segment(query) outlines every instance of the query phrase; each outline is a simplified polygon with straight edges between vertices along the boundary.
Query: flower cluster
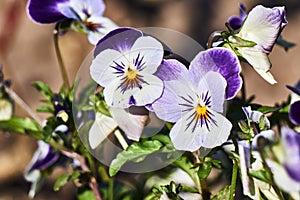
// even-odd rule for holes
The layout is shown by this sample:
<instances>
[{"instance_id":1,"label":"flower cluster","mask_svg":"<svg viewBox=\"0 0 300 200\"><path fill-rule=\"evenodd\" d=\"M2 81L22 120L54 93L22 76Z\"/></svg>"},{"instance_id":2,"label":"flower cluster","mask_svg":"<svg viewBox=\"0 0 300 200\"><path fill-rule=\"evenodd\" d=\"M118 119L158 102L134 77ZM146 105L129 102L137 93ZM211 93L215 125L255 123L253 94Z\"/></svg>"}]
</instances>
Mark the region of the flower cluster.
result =
<instances>
[{"instance_id":1,"label":"flower cluster","mask_svg":"<svg viewBox=\"0 0 300 200\"><path fill-rule=\"evenodd\" d=\"M42 120L16 95L3 78L2 67L0 67L0 129L25 134L38 140L38 148L24 173L25 179L32 184L29 195L32 199L41 186L44 179L59 165L67 172L58 177L53 189L57 191L69 181L73 181L78 189L77 199L200 199L246 199L299 199L300 185L300 135L299 131L300 91L299 82L295 87L287 86L292 93L288 100L273 107L253 103L254 96L248 99L245 93L245 85L242 76L248 76L242 70L242 62L248 63L264 79L271 84L278 83L270 72L271 64L268 56L277 42L287 49L294 44L284 41L280 35L287 24L285 7L281 6L269 8L257 4L248 14L245 5L240 4L240 16L231 16L226 23L227 30L214 32L209 39L205 50L193 52L191 47L184 50L193 58L186 58L178 53L176 47L159 37L158 33L130 27L118 27L111 19L104 17L105 5L102 0L28 0L27 11L29 16L35 23L48 24L55 23L54 36L55 49L64 82L59 92L54 92L45 84L39 81L33 84L44 97L43 105L36 110L50 115L46 120ZM58 39L71 30L85 34L94 48L87 70L80 71L78 80L70 87L58 43ZM31 115L32 119L13 116L14 100L18 103ZM113 177L122 171L127 172L125 176ZM214 195L210 191L215 191L222 184L223 188ZM131 175L131 172L137 173L146 172L148 174ZM230 181L232 185L225 185ZM166 169L160 169L168 165Z\"/></svg>"}]
</instances>

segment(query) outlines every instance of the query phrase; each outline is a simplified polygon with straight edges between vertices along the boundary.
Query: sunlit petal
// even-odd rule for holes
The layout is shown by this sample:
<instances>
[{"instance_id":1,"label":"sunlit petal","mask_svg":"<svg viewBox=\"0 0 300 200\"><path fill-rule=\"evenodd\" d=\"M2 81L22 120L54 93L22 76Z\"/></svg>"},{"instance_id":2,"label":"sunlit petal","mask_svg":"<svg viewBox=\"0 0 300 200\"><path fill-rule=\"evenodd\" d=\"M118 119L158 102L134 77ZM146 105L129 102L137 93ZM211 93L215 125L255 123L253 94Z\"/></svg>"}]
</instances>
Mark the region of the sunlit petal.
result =
<instances>
[{"instance_id":1,"label":"sunlit petal","mask_svg":"<svg viewBox=\"0 0 300 200\"><path fill-rule=\"evenodd\" d=\"M238 35L238 36L242 38L256 43L259 48L263 51L267 53L271 51L282 29L285 25L287 23L285 17L285 12L284 7L280 7L268 8L258 5L250 11Z\"/></svg>"},{"instance_id":2,"label":"sunlit petal","mask_svg":"<svg viewBox=\"0 0 300 200\"><path fill-rule=\"evenodd\" d=\"M117 124L115 120L112 118L105 115L101 113L98 112L97 111L95 120L91 127L89 131L89 135L88 140L90 145L92 149L94 149L110 134L117 128Z\"/></svg>"}]
</instances>

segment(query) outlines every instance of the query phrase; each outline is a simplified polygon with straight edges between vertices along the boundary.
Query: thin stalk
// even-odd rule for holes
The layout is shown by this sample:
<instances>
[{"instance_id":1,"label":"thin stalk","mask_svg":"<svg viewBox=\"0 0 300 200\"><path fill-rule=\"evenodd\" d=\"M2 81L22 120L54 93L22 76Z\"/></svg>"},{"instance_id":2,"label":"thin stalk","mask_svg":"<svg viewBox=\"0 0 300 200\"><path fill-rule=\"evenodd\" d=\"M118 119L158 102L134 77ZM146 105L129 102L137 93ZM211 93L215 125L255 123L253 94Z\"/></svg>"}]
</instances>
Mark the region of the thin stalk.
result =
<instances>
[{"instance_id":1,"label":"thin stalk","mask_svg":"<svg viewBox=\"0 0 300 200\"><path fill-rule=\"evenodd\" d=\"M121 130L116 129L114 132L114 134L116 137L118 141L121 145L123 149L125 149L129 146L128 145L126 141L122 135L120 131Z\"/></svg>"},{"instance_id":2,"label":"thin stalk","mask_svg":"<svg viewBox=\"0 0 300 200\"><path fill-rule=\"evenodd\" d=\"M214 40L216 37L220 37L221 36L221 32L220 31L216 31L214 32L210 35L207 43L207 48L209 48L207 49L212 48L212 43L213 45Z\"/></svg>"},{"instance_id":3,"label":"thin stalk","mask_svg":"<svg viewBox=\"0 0 300 200\"><path fill-rule=\"evenodd\" d=\"M244 76L241 74L240 75L241 76L243 83L242 84L241 93L242 99L245 103L246 101L246 97L247 99L246 94L246 89Z\"/></svg>"},{"instance_id":4,"label":"thin stalk","mask_svg":"<svg viewBox=\"0 0 300 200\"><path fill-rule=\"evenodd\" d=\"M22 109L28 113L30 117L34 119L41 127L42 125L42 120L40 118L28 105L13 89L6 87L5 88L6 91L13 100L14 98L14 100Z\"/></svg>"},{"instance_id":5,"label":"thin stalk","mask_svg":"<svg viewBox=\"0 0 300 200\"><path fill-rule=\"evenodd\" d=\"M67 73L66 68L63 61L61 52L59 46L59 28L60 24L58 23L57 23L53 32L54 44L56 55L60 69L60 70L62 77L64 83L68 90L69 88L70 90L70 86L68 77Z\"/></svg>"},{"instance_id":6,"label":"thin stalk","mask_svg":"<svg viewBox=\"0 0 300 200\"><path fill-rule=\"evenodd\" d=\"M236 187L237 181L238 169L238 165L236 160L234 158L233 160L233 165L232 176L230 189L229 200L234 200Z\"/></svg>"}]
</instances>

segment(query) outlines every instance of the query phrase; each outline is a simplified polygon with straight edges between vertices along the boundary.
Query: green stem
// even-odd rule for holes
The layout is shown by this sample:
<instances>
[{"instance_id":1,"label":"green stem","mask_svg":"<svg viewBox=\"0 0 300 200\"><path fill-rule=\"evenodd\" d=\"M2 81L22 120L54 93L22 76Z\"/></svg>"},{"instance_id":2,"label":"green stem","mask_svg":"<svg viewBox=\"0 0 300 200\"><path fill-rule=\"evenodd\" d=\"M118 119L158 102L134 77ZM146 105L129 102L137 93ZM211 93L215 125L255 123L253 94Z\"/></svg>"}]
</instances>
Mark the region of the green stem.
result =
<instances>
[{"instance_id":1,"label":"green stem","mask_svg":"<svg viewBox=\"0 0 300 200\"><path fill-rule=\"evenodd\" d=\"M207 49L212 48L212 43L213 45L214 40L216 37L220 37L221 36L221 32L220 31L216 31L214 32L210 35L207 43L207 48L209 48Z\"/></svg>"},{"instance_id":2,"label":"green stem","mask_svg":"<svg viewBox=\"0 0 300 200\"><path fill-rule=\"evenodd\" d=\"M233 160L233 165L232 176L230 189L229 200L234 200L236 187L237 181L238 169L238 165L236 160L234 158Z\"/></svg>"},{"instance_id":3,"label":"green stem","mask_svg":"<svg viewBox=\"0 0 300 200\"><path fill-rule=\"evenodd\" d=\"M58 23L57 23L54 30L53 34L54 38L54 44L56 55L60 69L61 74L63 79L64 84L66 85L67 89L70 89L70 87L67 73L66 68L63 61L61 53L59 46L59 28L60 24Z\"/></svg>"}]
</instances>

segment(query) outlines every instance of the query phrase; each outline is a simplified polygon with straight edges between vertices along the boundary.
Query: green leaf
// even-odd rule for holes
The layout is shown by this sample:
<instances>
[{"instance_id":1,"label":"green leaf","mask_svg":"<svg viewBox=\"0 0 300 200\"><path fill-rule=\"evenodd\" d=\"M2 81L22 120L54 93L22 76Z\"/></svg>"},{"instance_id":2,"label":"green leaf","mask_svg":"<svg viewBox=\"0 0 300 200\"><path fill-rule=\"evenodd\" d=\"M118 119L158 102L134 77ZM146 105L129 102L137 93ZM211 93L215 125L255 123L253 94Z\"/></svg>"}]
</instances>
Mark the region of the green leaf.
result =
<instances>
[{"instance_id":1,"label":"green leaf","mask_svg":"<svg viewBox=\"0 0 300 200\"><path fill-rule=\"evenodd\" d=\"M89 190L85 190L84 192L78 194L77 197L78 200L95 200L95 197L93 191Z\"/></svg>"},{"instance_id":2,"label":"green leaf","mask_svg":"<svg viewBox=\"0 0 300 200\"><path fill-rule=\"evenodd\" d=\"M256 170L250 170L249 173L249 175L253 177L263 181L267 183L272 184L271 178L271 174L270 173L266 171L260 170L254 171Z\"/></svg>"},{"instance_id":3,"label":"green leaf","mask_svg":"<svg viewBox=\"0 0 300 200\"><path fill-rule=\"evenodd\" d=\"M58 177L54 185L53 190L57 192L58 191L59 191L61 187L62 187L70 181L77 179L81 174L81 172L79 171L74 171L73 173L67 174L63 174Z\"/></svg>"},{"instance_id":4,"label":"green leaf","mask_svg":"<svg viewBox=\"0 0 300 200\"><path fill-rule=\"evenodd\" d=\"M199 164L198 175L200 179L204 179L207 178L211 171L212 167L212 163L210 162L203 162Z\"/></svg>"},{"instance_id":5,"label":"green leaf","mask_svg":"<svg viewBox=\"0 0 300 200\"><path fill-rule=\"evenodd\" d=\"M41 106L37 108L36 111L39 112L50 113L54 113L54 111L53 107L45 106Z\"/></svg>"},{"instance_id":6,"label":"green leaf","mask_svg":"<svg viewBox=\"0 0 300 200\"><path fill-rule=\"evenodd\" d=\"M215 196L213 196L212 200L221 200L230 199L230 185L227 185L221 189Z\"/></svg>"},{"instance_id":7,"label":"green leaf","mask_svg":"<svg viewBox=\"0 0 300 200\"><path fill-rule=\"evenodd\" d=\"M58 191L59 191L61 187L68 183L69 179L69 176L71 175L67 174L62 174L64 175L60 175L57 179L54 185L53 190L57 192Z\"/></svg>"},{"instance_id":8,"label":"green leaf","mask_svg":"<svg viewBox=\"0 0 300 200\"><path fill-rule=\"evenodd\" d=\"M37 81L33 83L33 85L45 98L50 99L53 97L53 93L49 86L42 82L38 81Z\"/></svg>"},{"instance_id":9,"label":"green leaf","mask_svg":"<svg viewBox=\"0 0 300 200\"><path fill-rule=\"evenodd\" d=\"M260 113L266 114L272 112L278 111L280 108L281 107L276 107L266 106L262 106L258 108L257 111L262 112Z\"/></svg>"},{"instance_id":10,"label":"green leaf","mask_svg":"<svg viewBox=\"0 0 300 200\"><path fill-rule=\"evenodd\" d=\"M0 129L6 131L10 131L19 133L24 134L31 134L37 137L35 138L38 139L42 139L42 130L38 124L33 120L29 118L23 118L13 117L8 120L6 120L0 121Z\"/></svg>"},{"instance_id":11,"label":"green leaf","mask_svg":"<svg viewBox=\"0 0 300 200\"><path fill-rule=\"evenodd\" d=\"M200 187L200 180L198 174L198 169L187 157L183 155L183 156L176 160L173 164L181 169L187 173L192 179L198 188Z\"/></svg>"},{"instance_id":12,"label":"green leaf","mask_svg":"<svg viewBox=\"0 0 300 200\"><path fill-rule=\"evenodd\" d=\"M139 162L143 161L146 157L146 156L159 150L163 145L162 143L156 140L152 140L154 141L145 141L134 143L128 147L127 148L127 149L119 153L116 157L111 163L109 170L109 172L110 176L114 176L126 162L131 161L135 162Z\"/></svg>"}]
</instances>

